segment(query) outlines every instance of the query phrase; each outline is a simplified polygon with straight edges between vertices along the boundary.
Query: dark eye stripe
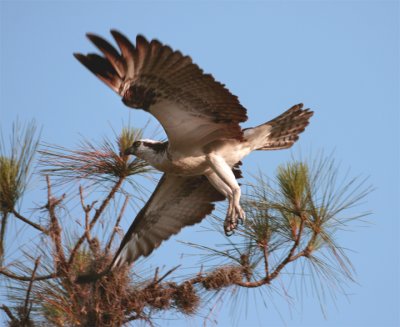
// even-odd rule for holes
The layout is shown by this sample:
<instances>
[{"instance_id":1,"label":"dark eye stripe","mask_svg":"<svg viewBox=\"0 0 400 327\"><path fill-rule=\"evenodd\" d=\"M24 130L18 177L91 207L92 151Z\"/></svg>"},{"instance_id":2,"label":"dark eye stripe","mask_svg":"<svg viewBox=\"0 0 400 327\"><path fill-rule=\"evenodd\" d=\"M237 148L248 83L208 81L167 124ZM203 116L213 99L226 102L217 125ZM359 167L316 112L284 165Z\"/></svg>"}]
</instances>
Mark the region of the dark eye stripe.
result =
<instances>
[{"instance_id":1,"label":"dark eye stripe","mask_svg":"<svg viewBox=\"0 0 400 327\"><path fill-rule=\"evenodd\" d=\"M157 152L162 152L166 150L168 146L168 142L159 142L155 143L147 142L143 142L143 145L152 149Z\"/></svg>"}]
</instances>

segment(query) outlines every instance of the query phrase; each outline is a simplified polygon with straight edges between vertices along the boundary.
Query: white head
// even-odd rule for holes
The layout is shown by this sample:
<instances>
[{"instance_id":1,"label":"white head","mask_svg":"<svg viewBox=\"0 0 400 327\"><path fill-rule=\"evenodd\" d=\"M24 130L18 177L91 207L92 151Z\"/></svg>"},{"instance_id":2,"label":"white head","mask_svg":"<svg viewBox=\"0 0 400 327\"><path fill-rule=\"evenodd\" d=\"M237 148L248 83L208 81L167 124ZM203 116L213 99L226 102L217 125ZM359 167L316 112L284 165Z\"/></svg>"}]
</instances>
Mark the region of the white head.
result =
<instances>
[{"instance_id":1,"label":"white head","mask_svg":"<svg viewBox=\"0 0 400 327\"><path fill-rule=\"evenodd\" d=\"M151 162L154 157L159 155L165 151L168 145L168 142L163 142L146 139L142 139L144 140L139 140L134 142L130 147L125 150L124 155L134 155L149 162Z\"/></svg>"}]
</instances>

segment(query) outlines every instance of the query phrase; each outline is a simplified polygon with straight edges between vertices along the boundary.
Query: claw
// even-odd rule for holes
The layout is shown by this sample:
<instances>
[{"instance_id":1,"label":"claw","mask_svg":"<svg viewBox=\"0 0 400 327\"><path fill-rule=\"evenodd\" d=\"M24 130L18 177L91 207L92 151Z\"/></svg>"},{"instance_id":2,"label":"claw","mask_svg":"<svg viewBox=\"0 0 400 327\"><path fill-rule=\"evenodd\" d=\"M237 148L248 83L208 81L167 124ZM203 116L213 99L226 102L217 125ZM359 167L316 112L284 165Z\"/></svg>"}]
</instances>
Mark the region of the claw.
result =
<instances>
[{"instance_id":1,"label":"claw","mask_svg":"<svg viewBox=\"0 0 400 327\"><path fill-rule=\"evenodd\" d=\"M233 235L235 233L234 230L228 231L226 230L224 231L226 236L229 237Z\"/></svg>"},{"instance_id":2,"label":"claw","mask_svg":"<svg viewBox=\"0 0 400 327\"><path fill-rule=\"evenodd\" d=\"M225 235L229 237L230 236L234 234L234 230L238 228L239 225L244 225L244 222L246 218L245 214L243 210L240 206L232 206L230 205L228 209L227 215L224 224L224 229Z\"/></svg>"},{"instance_id":3,"label":"claw","mask_svg":"<svg viewBox=\"0 0 400 327\"><path fill-rule=\"evenodd\" d=\"M236 228L234 220L232 217L233 216L227 216L224 223L224 229L225 235L229 237L230 236L234 234L234 229Z\"/></svg>"}]
</instances>

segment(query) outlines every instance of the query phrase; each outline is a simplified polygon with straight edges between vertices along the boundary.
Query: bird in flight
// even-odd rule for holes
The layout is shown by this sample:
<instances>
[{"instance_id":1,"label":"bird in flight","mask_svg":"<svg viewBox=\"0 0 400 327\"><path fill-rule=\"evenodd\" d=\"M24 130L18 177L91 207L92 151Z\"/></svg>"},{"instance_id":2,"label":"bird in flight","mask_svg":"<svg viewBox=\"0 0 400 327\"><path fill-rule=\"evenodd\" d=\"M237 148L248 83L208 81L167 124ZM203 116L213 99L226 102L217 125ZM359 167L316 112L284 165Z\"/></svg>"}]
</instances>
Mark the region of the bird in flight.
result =
<instances>
[{"instance_id":1,"label":"bird in flight","mask_svg":"<svg viewBox=\"0 0 400 327\"><path fill-rule=\"evenodd\" d=\"M224 230L227 235L232 233L240 221L245 219L245 213L240 204L241 190L237 180L241 175L239 166L241 159L256 150L268 150L285 149L291 147L308 124L313 112L308 109L303 109L303 104L297 104L279 116L257 127L242 129L239 125L247 120L246 110L235 96L222 84L216 81L211 74L206 74L187 56L156 40L147 41L143 36L137 35L135 46L120 32L112 29L111 33L118 47L119 51L103 38L93 34L86 34L90 41L102 52L103 56L91 53L86 55L75 53L74 56L93 73L122 97L122 102L128 107L145 110L154 116L163 126L169 141L161 142L147 139L136 141L125 151L125 155L134 155L142 159L155 168L164 173L151 197L139 213L126 233L112 262L112 268L132 263L141 256L147 256L165 240L180 231L183 227L197 223L213 211L215 202L228 199L228 207L224 224Z\"/></svg>"}]
</instances>

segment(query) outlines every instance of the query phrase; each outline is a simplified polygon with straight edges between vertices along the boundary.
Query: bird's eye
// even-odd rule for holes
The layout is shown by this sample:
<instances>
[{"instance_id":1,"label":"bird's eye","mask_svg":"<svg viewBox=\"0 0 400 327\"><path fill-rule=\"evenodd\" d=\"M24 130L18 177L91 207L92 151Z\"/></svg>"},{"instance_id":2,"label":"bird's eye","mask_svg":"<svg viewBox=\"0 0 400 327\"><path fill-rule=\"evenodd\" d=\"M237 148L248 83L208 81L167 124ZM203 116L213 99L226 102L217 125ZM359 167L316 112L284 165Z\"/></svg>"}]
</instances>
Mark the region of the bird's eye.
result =
<instances>
[{"instance_id":1,"label":"bird's eye","mask_svg":"<svg viewBox=\"0 0 400 327\"><path fill-rule=\"evenodd\" d=\"M141 141L136 141L133 143L133 147L137 148L141 145Z\"/></svg>"}]
</instances>

